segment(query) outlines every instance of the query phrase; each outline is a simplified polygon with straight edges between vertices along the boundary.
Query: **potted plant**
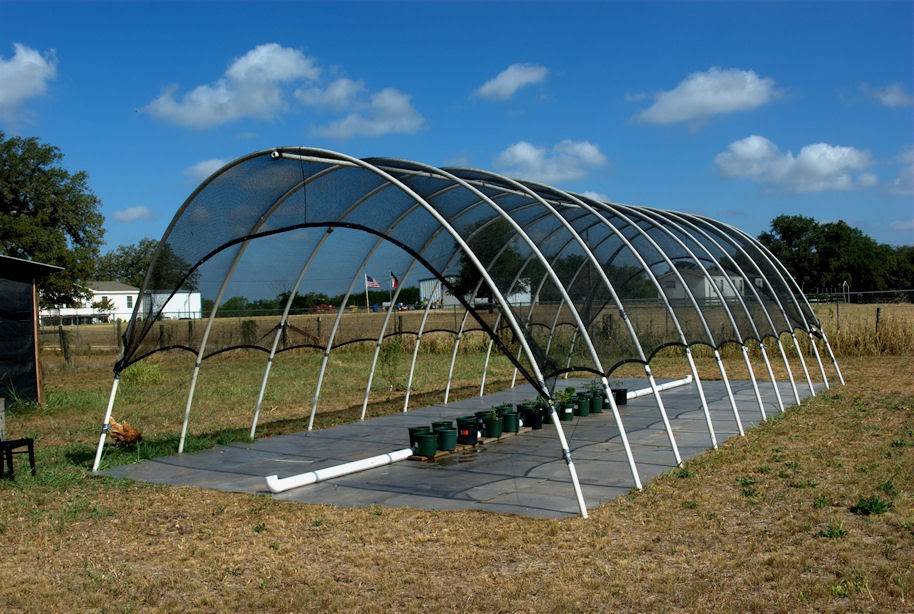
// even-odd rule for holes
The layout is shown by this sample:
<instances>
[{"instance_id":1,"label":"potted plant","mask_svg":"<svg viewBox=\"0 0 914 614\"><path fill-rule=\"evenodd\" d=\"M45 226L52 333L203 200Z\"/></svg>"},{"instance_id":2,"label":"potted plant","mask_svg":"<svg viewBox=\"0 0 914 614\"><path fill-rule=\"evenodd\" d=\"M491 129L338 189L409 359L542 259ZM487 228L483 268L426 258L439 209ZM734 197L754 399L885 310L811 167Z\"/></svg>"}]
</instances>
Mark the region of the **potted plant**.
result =
<instances>
[{"instance_id":1,"label":"potted plant","mask_svg":"<svg viewBox=\"0 0 914 614\"><path fill-rule=\"evenodd\" d=\"M581 416L588 416L590 412L591 396L589 392L578 392L575 397L574 404L574 415Z\"/></svg>"},{"instance_id":2,"label":"potted plant","mask_svg":"<svg viewBox=\"0 0 914 614\"><path fill-rule=\"evenodd\" d=\"M428 458L432 458L436 455L438 448L438 436L436 433L428 432L420 432L415 435L416 443L413 447L416 455Z\"/></svg>"},{"instance_id":3,"label":"potted plant","mask_svg":"<svg viewBox=\"0 0 914 614\"><path fill-rule=\"evenodd\" d=\"M475 415L457 418L457 442L464 445L474 445L477 443L479 430Z\"/></svg>"},{"instance_id":4,"label":"potted plant","mask_svg":"<svg viewBox=\"0 0 914 614\"><path fill-rule=\"evenodd\" d=\"M502 433L502 420L497 411L493 409L487 415L484 419L483 433L486 438L499 438Z\"/></svg>"},{"instance_id":5,"label":"potted plant","mask_svg":"<svg viewBox=\"0 0 914 614\"><path fill-rule=\"evenodd\" d=\"M446 451L452 451L456 448L458 433L457 429L450 427L442 427L433 428L433 432L437 435L437 445L438 449Z\"/></svg>"},{"instance_id":6,"label":"potted plant","mask_svg":"<svg viewBox=\"0 0 914 614\"><path fill-rule=\"evenodd\" d=\"M475 412L475 416L477 424L477 429L481 434L484 430L484 422L486 417L492 413L491 410L484 410Z\"/></svg>"},{"instance_id":7,"label":"potted plant","mask_svg":"<svg viewBox=\"0 0 914 614\"><path fill-rule=\"evenodd\" d=\"M541 419L542 415L541 410L534 402L524 402L518 406L519 411L518 412L521 423L520 424L521 428L525 426L531 427L536 415Z\"/></svg>"},{"instance_id":8,"label":"potted plant","mask_svg":"<svg viewBox=\"0 0 914 614\"><path fill-rule=\"evenodd\" d=\"M574 399L570 400L561 402L557 409L561 421L569 421L573 420L576 403Z\"/></svg>"},{"instance_id":9,"label":"potted plant","mask_svg":"<svg viewBox=\"0 0 914 614\"><path fill-rule=\"evenodd\" d=\"M422 433L426 433L431 434L433 430L428 426L417 426L413 427L408 427L410 447L415 447L417 443L417 436Z\"/></svg>"},{"instance_id":10,"label":"potted plant","mask_svg":"<svg viewBox=\"0 0 914 614\"><path fill-rule=\"evenodd\" d=\"M594 380L590 386L590 392L591 396L590 403L590 414L597 414L602 413L605 401L605 393L602 385L598 380Z\"/></svg>"},{"instance_id":11,"label":"potted plant","mask_svg":"<svg viewBox=\"0 0 914 614\"><path fill-rule=\"evenodd\" d=\"M516 411L513 410L506 412L501 415L503 432L508 432L515 433L519 432L520 422L519 417Z\"/></svg>"},{"instance_id":12,"label":"potted plant","mask_svg":"<svg viewBox=\"0 0 914 614\"><path fill-rule=\"evenodd\" d=\"M615 403L618 406L627 404L627 399L628 389L624 387L624 381L617 379L611 380L611 389Z\"/></svg>"}]
</instances>

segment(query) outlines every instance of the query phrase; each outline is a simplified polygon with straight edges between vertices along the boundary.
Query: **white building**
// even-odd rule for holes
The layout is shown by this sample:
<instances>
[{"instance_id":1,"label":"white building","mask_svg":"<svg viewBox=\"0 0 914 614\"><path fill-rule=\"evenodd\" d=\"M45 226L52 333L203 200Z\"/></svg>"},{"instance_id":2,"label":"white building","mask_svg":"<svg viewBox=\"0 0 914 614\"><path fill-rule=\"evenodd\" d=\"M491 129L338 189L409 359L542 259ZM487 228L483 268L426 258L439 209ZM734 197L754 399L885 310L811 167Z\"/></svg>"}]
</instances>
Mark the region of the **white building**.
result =
<instances>
[{"instance_id":1,"label":"white building","mask_svg":"<svg viewBox=\"0 0 914 614\"><path fill-rule=\"evenodd\" d=\"M731 284L727 282L727 277L719 272L708 271L710 279L697 267L688 267L677 267L678 271L696 300L710 301L719 300L722 295L725 299L736 298L738 292L741 296L745 291L743 277L735 275L729 276ZM688 299L685 288L673 271L658 276L658 280L662 287L666 296L670 299Z\"/></svg>"},{"instance_id":2,"label":"white building","mask_svg":"<svg viewBox=\"0 0 914 614\"><path fill-rule=\"evenodd\" d=\"M461 306L460 301L453 295L449 291L437 278L427 278L419 281L420 300L424 303L431 300L438 307ZM529 290L514 293L506 297L508 303L514 305L529 305L531 300L531 294ZM488 299L480 299L476 302L488 302ZM456 278L451 278L450 282L456 281Z\"/></svg>"},{"instance_id":3,"label":"white building","mask_svg":"<svg viewBox=\"0 0 914 614\"><path fill-rule=\"evenodd\" d=\"M43 322L49 324L86 324L130 319L139 296L139 288L119 282L111 281L87 281L86 286L92 296L77 307L60 307L41 310L40 315ZM195 291L186 292L180 291L175 293L162 309L161 319L194 319L202 317L201 294ZM167 295L163 293L153 293L153 298L156 302L163 301Z\"/></svg>"}]
</instances>

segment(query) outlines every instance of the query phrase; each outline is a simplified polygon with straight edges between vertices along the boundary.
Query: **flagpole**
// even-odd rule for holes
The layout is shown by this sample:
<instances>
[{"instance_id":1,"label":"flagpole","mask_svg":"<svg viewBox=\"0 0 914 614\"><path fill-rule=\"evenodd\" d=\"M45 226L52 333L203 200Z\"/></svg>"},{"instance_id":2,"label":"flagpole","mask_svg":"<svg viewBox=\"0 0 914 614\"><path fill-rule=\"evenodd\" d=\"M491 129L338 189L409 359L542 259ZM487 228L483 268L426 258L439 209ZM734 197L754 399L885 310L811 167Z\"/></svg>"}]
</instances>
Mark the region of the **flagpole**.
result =
<instances>
[{"instance_id":1,"label":"flagpole","mask_svg":"<svg viewBox=\"0 0 914 614\"><path fill-rule=\"evenodd\" d=\"M393 276L392 271L389 277L389 301L392 306L392 300L393 280Z\"/></svg>"},{"instance_id":2,"label":"flagpole","mask_svg":"<svg viewBox=\"0 0 914 614\"><path fill-rule=\"evenodd\" d=\"M366 310L370 312L369 299L368 288L367 275L366 273L364 278L365 288Z\"/></svg>"}]
</instances>

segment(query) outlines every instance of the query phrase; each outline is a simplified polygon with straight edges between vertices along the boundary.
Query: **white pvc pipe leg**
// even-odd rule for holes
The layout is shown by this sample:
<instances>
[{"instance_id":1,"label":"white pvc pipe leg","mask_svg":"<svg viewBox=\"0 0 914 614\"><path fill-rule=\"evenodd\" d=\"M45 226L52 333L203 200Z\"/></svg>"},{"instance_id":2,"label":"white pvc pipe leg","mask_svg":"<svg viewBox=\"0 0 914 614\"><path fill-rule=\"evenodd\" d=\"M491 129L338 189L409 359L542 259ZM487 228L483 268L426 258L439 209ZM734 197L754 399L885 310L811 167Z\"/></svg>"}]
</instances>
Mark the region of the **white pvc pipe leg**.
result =
<instances>
[{"instance_id":1,"label":"white pvc pipe leg","mask_svg":"<svg viewBox=\"0 0 914 614\"><path fill-rule=\"evenodd\" d=\"M268 359L267 363L265 367L261 385L255 406L255 409L250 430L249 437L251 440L255 440L256 429L259 419L266 388L274 357L271 355Z\"/></svg>"},{"instance_id":2,"label":"white pvc pipe leg","mask_svg":"<svg viewBox=\"0 0 914 614\"><path fill-rule=\"evenodd\" d=\"M687 359L693 379L698 391L702 408L711 440L712 448L717 449L718 445L706 399L694 359L689 348L686 346L685 351Z\"/></svg>"},{"instance_id":3,"label":"white pvc pipe leg","mask_svg":"<svg viewBox=\"0 0 914 614\"><path fill-rule=\"evenodd\" d=\"M718 350L716 348L714 351L715 362L716 361L723 380L728 398L738 429L739 434L743 436L745 435L742 423L738 411L729 380L727 376L723 362Z\"/></svg>"},{"instance_id":4,"label":"white pvc pipe leg","mask_svg":"<svg viewBox=\"0 0 914 614\"><path fill-rule=\"evenodd\" d=\"M420 323L417 333L405 393L403 412L407 412L409 404L416 363L423 333L433 301L429 300ZM440 280L437 286L439 292L443 292Z\"/></svg>"},{"instance_id":5,"label":"white pvc pipe leg","mask_svg":"<svg viewBox=\"0 0 914 614\"><path fill-rule=\"evenodd\" d=\"M484 396L486 381L487 374L487 370L489 365L493 341L490 339L488 342L487 347L480 384L479 395L480 397Z\"/></svg>"},{"instance_id":6,"label":"white pvc pipe leg","mask_svg":"<svg viewBox=\"0 0 914 614\"><path fill-rule=\"evenodd\" d=\"M782 358L785 364L794 397L798 406L801 402L796 384L785 350L779 338L777 339L777 345Z\"/></svg>"},{"instance_id":7,"label":"white pvc pipe leg","mask_svg":"<svg viewBox=\"0 0 914 614\"><path fill-rule=\"evenodd\" d=\"M92 469L93 474L98 470L101 460L106 436L109 429L109 423L112 413L119 382L119 375L115 375L113 381L102 425L101 431Z\"/></svg>"},{"instance_id":8,"label":"white pvc pipe leg","mask_svg":"<svg viewBox=\"0 0 914 614\"><path fill-rule=\"evenodd\" d=\"M665 407L660 395L660 390L657 385L649 365L644 364L644 370L648 379L650 390L654 397L659 409L667 436L671 446L677 466L681 466L683 462L668 417ZM687 382L692 382L690 377Z\"/></svg>"},{"instance_id":9,"label":"white pvc pipe leg","mask_svg":"<svg viewBox=\"0 0 914 614\"><path fill-rule=\"evenodd\" d=\"M741 346L743 358L748 371L753 389L759 408L762 420L765 421L767 418L763 402L754 372L746 345L742 344Z\"/></svg>"},{"instance_id":10,"label":"white pvc pipe leg","mask_svg":"<svg viewBox=\"0 0 914 614\"><path fill-rule=\"evenodd\" d=\"M786 410L780 392L779 386L767 353L764 342L760 342L760 351L764 361L771 383L773 387L778 406L779 412L782 413Z\"/></svg>"},{"instance_id":11,"label":"white pvc pipe leg","mask_svg":"<svg viewBox=\"0 0 914 614\"><path fill-rule=\"evenodd\" d=\"M626 432L622 423L621 416L617 406L607 379L606 377L602 377L601 380L603 387L604 393L608 399L609 403L626 455L635 486L638 490L642 490L642 485L627 436Z\"/></svg>"},{"instance_id":12,"label":"white pvc pipe leg","mask_svg":"<svg viewBox=\"0 0 914 614\"><path fill-rule=\"evenodd\" d=\"M823 341L825 342L826 349L832 362L841 385L845 385L845 381L829 341L823 330L822 330Z\"/></svg>"},{"instance_id":13,"label":"white pvc pipe leg","mask_svg":"<svg viewBox=\"0 0 914 614\"><path fill-rule=\"evenodd\" d=\"M810 392L811 396L816 396L816 392L806 363L795 333L791 333L794 347L797 353L806 379Z\"/></svg>"},{"instance_id":14,"label":"white pvc pipe leg","mask_svg":"<svg viewBox=\"0 0 914 614\"><path fill-rule=\"evenodd\" d=\"M449 366L448 377L443 402L446 405L449 401L449 397L452 384L455 365L461 339L463 335L461 324L461 329L456 336L452 351L451 361Z\"/></svg>"},{"instance_id":15,"label":"white pvc pipe leg","mask_svg":"<svg viewBox=\"0 0 914 614\"><path fill-rule=\"evenodd\" d=\"M186 402L181 431L178 449L178 453L182 454L184 449L189 423L189 418L190 414L201 364L199 356L193 369L189 392Z\"/></svg>"},{"instance_id":16,"label":"white pvc pipe leg","mask_svg":"<svg viewBox=\"0 0 914 614\"><path fill-rule=\"evenodd\" d=\"M808 336L823 380L823 383L826 389L830 389L830 385L828 379L825 368L820 355L817 345L815 341L815 337L810 333Z\"/></svg>"},{"instance_id":17,"label":"white pvc pipe leg","mask_svg":"<svg viewBox=\"0 0 914 614\"><path fill-rule=\"evenodd\" d=\"M576 498L582 518L587 518L588 514L582 491L574 464L571 456L571 452L562 426L554 407L554 402L550 399L549 404L550 418L558 434L562 451L563 457L565 461L572 481Z\"/></svg>"}]
</instances>

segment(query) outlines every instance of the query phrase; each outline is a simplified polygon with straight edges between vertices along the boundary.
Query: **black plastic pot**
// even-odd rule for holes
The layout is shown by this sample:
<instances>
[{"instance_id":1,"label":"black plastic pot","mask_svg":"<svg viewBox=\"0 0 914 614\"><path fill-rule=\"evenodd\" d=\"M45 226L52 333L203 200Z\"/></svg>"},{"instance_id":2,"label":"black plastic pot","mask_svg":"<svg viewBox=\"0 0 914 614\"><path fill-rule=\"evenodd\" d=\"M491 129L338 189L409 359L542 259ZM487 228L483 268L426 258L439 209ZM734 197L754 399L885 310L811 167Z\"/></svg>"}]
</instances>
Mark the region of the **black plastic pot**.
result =
<instances>
[{"instance_id":1,"label":"black plastic pot","mask_svg":"<svg viewBox=\"0 0 914 614\"><path fill-rule=\"evenodd\" d=\"M483 433L486 438L499 438L502 433L502 419L498 417L490 417L485 418Z\"/></svg>"},{"instance_id":2,"label":"black plastic pot","mask_svg":"<svg viewBox=\"0 0 914 614\"><path fill-rule=\"evenodd\" d=\"M433 430L437 436L437 442L438 449L446 451L453 451L456 447L458 435L457 429L451 428L440 427Z\"/></svg>"},{"instance_id":3,"label":"black plastic pot","mask_svg":"<svg viewBox=\"0 0 914 614\"><path fill-rule=\"evenodd\" d=\"M628 388L612 388L613 397L616 404L618 406L627 404L627 400Z\"/></svg>"},{"instance_id":4,"label":"black plastic pot","mask_svg":"<svg viewBox=\"0 0 914 614\"><path fill-rule=\"evenodd\" d=\"M537 408L532 408L528 413L524 420L524 424L534 430L540 430L543 426L543 413Z\"/></svg>"},{"instance_id":5,"label":"black plastic pot","mask_svg":"<svg viewBox=\"0 0 914 614\"><path fill-rule=\"evenodd\" d=\"M590 413L595 414L602 413L603 408L605 399L604 398L604 394L602 390L591 390L591 396Z\"/></svg>"},{"instance_id":6,"label":"black plastic pot","mask_svg":"<svg viewBox=\"0 0 914 614\"><path fill-rule=\"evenodd\" d=\"M581 416L588 416L590 412L590 397L589 393L577 393L575 401L574 415Z\"/></svg>"},{"instance_id":7,"label":"black plastic pot","mask_svg":"<svg viewBox=\"0 0 914 614\"><path fill-rule=\"evenodd\" d=\"M459 418L457 420L457 443L465 445L475 445L478 441L478 426L474 416Z\"/></svg>"},{"instance_id":8,"label":"black plastic pot","mask_svg":"<svg viewBox=\"0 0 914 614\"><path fill-rule=\"evenodd\" d=\"M410 447L415 447L417 443L417 438L418 434L425 433L431 434L432 430L430 426L417 426L415 427L408 427Z\"/></svg>"},{"instance_id":9,"label":"black plastic pot","mask_svg":"<svg viewBox=\"0 0 914 614\"><path fill-rule=\"evenodd\" d=\"M519 430L519 417L517 413L513 411L502 414L502 424L503 432L517 433Z\"/></svg>"},{"instance_id":10,"label":"black plastic pot","mask_svg":"<svg viewBox=\"0 0 914 614\"><path fill-rule=\"evenodd\" d=\"M474 413L477 424L477 430L482 431L484 430L484 423L485 419L492 413L488 410L476 412Z\"/></svg>"},{"instance_id":11,"label":"black plastic pot","mask_svg":"<svg viewBox=\"0 0 914 614\"><path fill-rule=\"evenodd\" d=\"M436 433L428 432L421 432L416 434L416 444L414 447L415 453L419 456L424 456L428 458L432 458L436 455L438 448L438 436Z\"/></svg>"}]
</instances>

